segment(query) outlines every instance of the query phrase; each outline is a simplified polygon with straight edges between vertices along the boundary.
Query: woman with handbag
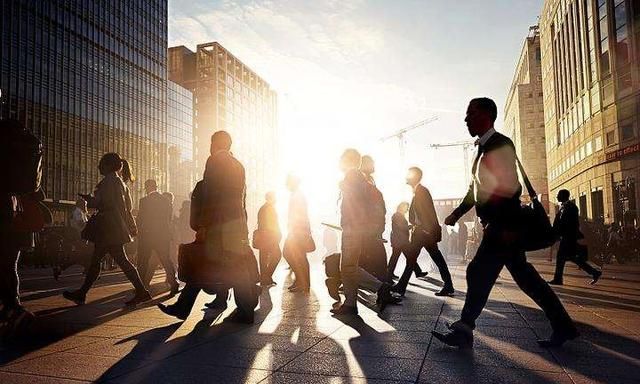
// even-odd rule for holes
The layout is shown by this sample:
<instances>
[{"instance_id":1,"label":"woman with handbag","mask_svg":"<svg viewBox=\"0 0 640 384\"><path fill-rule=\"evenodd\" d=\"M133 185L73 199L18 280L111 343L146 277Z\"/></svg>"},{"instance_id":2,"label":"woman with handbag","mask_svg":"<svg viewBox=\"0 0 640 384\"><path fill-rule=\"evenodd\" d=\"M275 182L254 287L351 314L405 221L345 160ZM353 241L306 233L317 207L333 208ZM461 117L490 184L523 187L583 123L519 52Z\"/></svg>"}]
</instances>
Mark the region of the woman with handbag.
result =
<instances>
[{"instance_id":1,"label":"woman with handbag","mask_svg":"<svg viewBox=\"0 0 640 384\"><path fill-rule=\"evenodd\" d=\"M297 176L290 175L287 179L287 187L291 194L289 202L288 223L288 233L283 250L283 255L291 267L295 277L294 283L288 288L290 292L299 292L308 293L310 289L310 274L309 263L306 254L315 251L315 244L311 234L306 199L300 189L300 180Z\"/></svg>"},{"instance_id":2,"label":"woman with handbag","mask_svg":"<svg viewBox=\"0 0 640 384\"><path fill-rule=\"evenodd\" d=\"M131 242L137 231L131 210L131 199L129 191L117 172L121 171L123 164L122 158L116 153L107 153L101 158L98 168L104 177L97 185L93 195L81 195L87 202L89 207L97 209L97 213L90 218L82 233L83 237L95 244L94 253L83 284L79 290L73 291L65 291L62 296L78 305L85 303L87 293L99 276L101 262L107 254L111 255L135 288L135 296L125 303L128 305L134 305L151 300L151 296L144 286L136 269L128 259L124 248L125 244Z\"/></svg>"}]
</instances>

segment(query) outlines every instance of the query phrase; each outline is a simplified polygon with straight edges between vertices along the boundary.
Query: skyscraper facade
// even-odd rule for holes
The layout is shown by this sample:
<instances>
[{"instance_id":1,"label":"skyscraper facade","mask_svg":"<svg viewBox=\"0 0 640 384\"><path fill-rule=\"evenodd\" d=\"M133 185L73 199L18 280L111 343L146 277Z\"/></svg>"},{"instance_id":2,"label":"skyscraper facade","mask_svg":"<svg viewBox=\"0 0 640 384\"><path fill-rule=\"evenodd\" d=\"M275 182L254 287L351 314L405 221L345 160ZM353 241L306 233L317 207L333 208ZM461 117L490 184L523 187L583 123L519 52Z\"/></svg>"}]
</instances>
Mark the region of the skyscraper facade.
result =
<instances>
[{"instance_id":1,"label":"skyscraper facade","mask_svg":"<svg viewBox=\"0 0 640 384\"><path fill-rule=\"evenodd\" d=\"M525 40L516 68L505 106L504 121L504 133L512 139L516 148L516 152L523 164L531 181L545 208L549 210L549 203L545 138L544 112L541 67L540 37L538 26L530 27L529 34ZM529 197L525 195L525 199Z\"/></svg>"},{"instance_id":2,"label":"skyscraper facade","mask_svg":"<svg viewBox=\"0 0 640 384\"><path fill-rule=\"evenodd\" d=\"M173 193L175 198L175 207L178 208L182 201L189 199L194 184L193 144L194 140L193 127L193 99L191 91L171 81L167 81L167 136L168 156L167 175L168 179L167 190Z\"/></svg>"},{"instance_id":3,"label":"skyscraper facade","mask_svg":"<svg viewBox=\"0 0 640 384\"><path fill-rule=\"evenodd\" d=\"M207 157L209 156L211 135L218 130L228 130L234 139L233 152L244 163L247 173L247 204L250 220L254 220L267 188L273 185L277 167L278 152L277 145L277 96L268 83L217 42L197 45L196 53L183 46L169 48L169 79L192 91L194 99L194 156L196 172L203 172Z\"/></svg>"},{"instance_id":4,"label":"skyscraper facade","mask_svg":"<svg viewBox=\"0 0 640 384\"><path fill-rule=\"evenodd\" d=\"M64 0L36 1L5 0L0 3L0 90L0 118L17 118L42 139L44 147L44 189L52 200L75 200L78 193L89 193L100 178L97 165L102 154L115 150L132 163L134 172L139 179L155 178L163 188L166 184L167 150L167 88L166 84L167 40L167 0L131 1L124 0L102 1ZM136 201L141 191L141 186L135 184L132 188Z\"/></svg>"},{"instance_id":5,"label":"skyscraper facade","mask_svg":"<svg viewBox=\"0 0 640 384\"><path fill-rule=\"evenodd\" d=\"M574 197L584 217L607 222L631 222L636 218L640 200L640 138L640 0L545 0L540 20L543 92L549 187L552 197L561 189L568 189Z\"/></svg>"}]
</instances>

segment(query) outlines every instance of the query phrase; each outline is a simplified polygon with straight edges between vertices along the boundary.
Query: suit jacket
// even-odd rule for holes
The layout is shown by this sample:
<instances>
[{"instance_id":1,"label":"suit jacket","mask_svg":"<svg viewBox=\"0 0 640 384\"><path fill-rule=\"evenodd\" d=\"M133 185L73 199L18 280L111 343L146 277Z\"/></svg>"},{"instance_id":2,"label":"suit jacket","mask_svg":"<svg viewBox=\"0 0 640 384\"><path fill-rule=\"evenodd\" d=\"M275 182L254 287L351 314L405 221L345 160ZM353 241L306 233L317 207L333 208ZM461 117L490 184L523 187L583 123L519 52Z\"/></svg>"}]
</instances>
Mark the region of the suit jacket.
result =
<instances>
[{"instance_id":1,"label":"suit jacket","mask_svg":"<svg viewBox=\"0 0 640 384\"><path fill-rule=\"evenodd\" d=\"M217 151L208 158L202 186L203 198L201 218L201 226L206 228L206 240L213 248L215 252L245 252L248 245L248 236L247 217L245 201L246 197L245 170L241 163L228 151Z\"/></svg>"},{"instance_id":2,"label":"suit jacket","mask_svg":"<svg viewBox=\"0 0 640 384\"><path fill-rule=\"evenodd\" d=\"M407 220L403 214L397 212L392 215L392 227L391 234L390 238L392 247L396 248L400 248L404 247L409 244L410 233L409 224Z\"/></svg>"},{"instance_id":3,"label":"suit jacket","mask_svg":"<svg viewBox=\"0 0 640 384\"><path fill-rule=\"evenodd\" d=\"M477 171L466 195L460 205L452 213L457 220L475 206L477 214L484 224L506 225L517 222L520 205L520 197L522 188L519 182L516 167L516 154L513 142L507 137L497 132L490 137L486 143L478 148Z\"/></svg>"},{"instance_id":4,"label":"suit jacket","mask_svg":"<svg viewBox=\"0 0 640 384\"><path fill-rule=\"evenodd\" d=\"M138 227L141 238L146 240L165 239L169 239L171 234L170 227L171 229L172 209L171 202L158 191L154 191L139 200Z\"/></svg>"},{"instance_id":5,"label":"suit jacket","mask_svg":"<svg viewBox=\"0 0 640 384\"><path fill-rule=\"evenodd\" d=\"M376 185L374 180L371 178L367 180L368 193L369 195L368 199L370 204L369 213L371 219L370 224L371 232L378 237L382 236L385 229L386 217L386 207L383 195Z\"/></svg>"},{"instance_id":6,"label":"suit jacket","mask_svg":"<svg viewBox=\"0 0 640 384\"><path fill-rule=\"evenodd\" d=\"M584 237L579 228L579 211L576 205L572 201L568 201L562 205L554 220L553 227L556 234L562 240L560 241L574 242Z\"/></svg>"},{"instance_id":7,"label":"suit jacket","mask_svg":"<svg viewBox=\"0 0 640 384\"><path fill-rule=\"evenodd\" d=\"M135 222L131 214L130 197L129 190L119 176L114 171L104 177L97 185L93 193L93 197L88 199L88 207L97 209L100 216L100 230L96 240L96 246L119 245L127 243L132 240L131 233L135 228Z\"/></svg>"},{"instance_id":8,"label":"suit jacket","mask_svg":"<svg viewBox=\"0 0 640 384\"><path fill-rule=\"evenodd\" d=\"M351 170L346 173L344 178L340 184L341 194L341 226L344 232L357 232L366 233L369 223L369 216L368 211L370 208L369 203L368 184L363 174L358 170Z\"/></svg>"},{"instance_id":9,"label":"suit jacket","mask_svg":"<svg viewBox=\"0 0 640 384\"><path fill-rule=\"evenodd\" d=\"M281 238L281 232L280 230L277 212L273 204L266 203L258 210L257 220L257 224L258 230L263 231L267 234L268 239L275 242L279 242Z\"/></svg>"},{"instance_id":10,"label":"suit jacket","mask_svg":"<svg viewBox=\"0 0 640 384\"><path fill-rule=\"evenodd\" d=\"M412 199L409 211L409 222L414 226L414 230L425 232L429 234L438 243L442 238L441 226L440 226L433 201L433 200L428 189L420 184L415 189L413 199Z\"/></svg>"}]
</instances>

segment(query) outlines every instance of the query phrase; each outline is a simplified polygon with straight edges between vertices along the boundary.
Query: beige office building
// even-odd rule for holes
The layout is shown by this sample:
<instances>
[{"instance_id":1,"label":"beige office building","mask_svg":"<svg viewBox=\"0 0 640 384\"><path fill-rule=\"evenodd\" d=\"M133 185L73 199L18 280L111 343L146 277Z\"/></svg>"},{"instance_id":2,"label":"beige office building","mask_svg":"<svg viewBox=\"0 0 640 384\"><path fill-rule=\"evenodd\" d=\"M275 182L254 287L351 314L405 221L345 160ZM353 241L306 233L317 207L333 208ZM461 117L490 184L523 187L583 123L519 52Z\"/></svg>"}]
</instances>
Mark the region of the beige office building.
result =
<instances>
[{"instance_id":1,"label":"beige office building","mask_svg":"<svg viewBox=\"0 0 640 384\"><path fill-rule=\"evenodd\" d=\"M262 203L267 189L278 185L275 180L278 163L277 96L268 83L218 43L214 42L197 45L196 53L183 46L169 48L168 78L193 92L194 156L196 175L202 175L210 150L210 137L216 130L226 130L233 136L233 152L246 168L247 190L247 206L250 220L253 224L259 207Z\"/></svg>"},{"instance_id":2,"label":"beige office building","mask_svg":"<svg viewBox=\"0 0 640 384\"><path fill-rule=\"evenodd\" d=\"M518 155L541 201L548 211L549 205L545 136L544 113L541 66L540 38L539 30L537 26L530 28L529 33L525 40L516 68L513 80L507 98L504 115L504 133L513 140ZM527 192L523 191L525 202L528 198Z\"/></svg>"},{"instance_id":3,"label":"beige office building","mask_svg":"<svg viewBox=\"0 0 640 384\"><path fill-rule=\"evenodd\" d=\"M566 188L573 194L583 217L610 222L632 221L637 215L640 190L637 185L640 178L640 141L639 137L640 89L640 0L546 0L540 18L542 73L549 184L550 193L553 197L559 189Z\"/></svg>"}]
</instances>

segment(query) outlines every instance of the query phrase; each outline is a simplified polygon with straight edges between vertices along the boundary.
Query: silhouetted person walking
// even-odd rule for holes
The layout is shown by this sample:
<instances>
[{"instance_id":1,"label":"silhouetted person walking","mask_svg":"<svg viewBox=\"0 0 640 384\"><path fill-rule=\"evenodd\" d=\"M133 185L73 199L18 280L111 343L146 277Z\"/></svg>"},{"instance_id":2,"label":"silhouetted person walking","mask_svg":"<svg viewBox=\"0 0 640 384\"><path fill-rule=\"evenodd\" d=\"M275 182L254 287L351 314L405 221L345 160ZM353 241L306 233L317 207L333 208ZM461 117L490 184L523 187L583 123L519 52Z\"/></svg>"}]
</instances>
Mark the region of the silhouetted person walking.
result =
<instances>
[{"instance_id":1,"label":"silhouetted person walking","mask_svg":"<svg viewBox=\"0 0 640 384\"><path fill-rule=\"evenodd\" d=\"M203 180L197 184L201 186L201 191L194 190L192 204L192 228L197 229L197 238L206 243L207 255L202 256L229 259L243 267L237 268L236 281L231 282L237 307L225 321L249 324L254 322L254 310L258 303L257 289L244 262L250 251L248 237L246 205L246 190L245 169L230 151L232 143L231 136L225 131L218 131L212 134L210 156L207 161ZM187 318L192 309L198 294L203 287L187 283L183 289L176 303L171 305L158 304L159 309L165 313L183 320ZM226 307L227 289L218 289L216 299L210 307ZM212 280L212 284L220 283Z\"/></svg>"},{"instance_id":2,"label":"silhouetted person walking","mask_svg":"<svg viewBox=\"0 0 640 384\"><path fill-rule=\"evenodd\" d=\"M407 180L407 184L413 188L414 194L409 211L409 221L412 226L412 230L410 242L407 253L407 264L399 282L391 289L403 295L405 293L411 274L414 272L418 257L422 249L426 249L435 264L438 267L444 286L439 292L436 292L436 296L443 296L452 295L454 291L450 273L444 257L438 247L438 243L442 238L441 228L439 223L432 198L428 189L420 184L423 174L421 169L417 167L413 167L409 169Z\"/></svg>"},{"instance_id":3,"label":"silhouetted person walking","mask_svg":"<svg viewBox=\"0 0 640 384\"><path fill-rule=\"evenodd\" d=\"M398 206L395 213L392 216L392 226L390 239L391 243L392 251L388 266L387 281L391 282L395 276L394 272L398 262L400 255L406 251L410 241L410 226L406 218L409 208L409 202L401 202Z\"/></svg>"},{"instance_id":4,"label":"silhouetted person walking","mask_svg":"<svg viewBox=\"0 0 640 384\"><path fill-rule=\"evenodd\" d=\"M24 204L29 199L43 200L44 195L40 190L40 185L42 173L42 145L39 139L29 131L19 122L15 120L0 120L0 131L3 137L0 141L0 164L3 174L3 180L0 184L0 300L3 306L0 316L0 322L8 321L9 327L9 332L13 332L34 318L33 314L22 306L19 296L19 279L17 267L21 252L25 248L33 246L33 233L29 231L17 230L16 225L19 219L18 215L25 213Z\"/></svg>"},{"instance_id":5,"label":"silhouetted person walking","mask_svg":"<svg viewBox=\"0 0 640 384\"><path fill-rule=\"evenodd\" d=\"M359 261L366 247L366 243L369 230L368 226L371 220L370 203L366 200L370 199L369 185L364 175L359 170L361 163L361 155L356 149L347 149L341 157L340 166L344 176L340 186L341 192L341 208L342 248L340 269L345 298L344 303L334 308L330 311L336 315L354 316L358 314L357 305L358 287L362 287L373 292L377 292L377 304L381 311L390 303L397 303L401 301L392 296L390 290L391 286L377 279L359 267Z\"/></svg>"},{"instance_id":6,"label":"silhouetted person walking","mask_svg":"<svg viewBox=\"0 0 640 384\"><path fill-rule=\"evenodd\" d=\"M145 182L145 188L146 196L142 197L139 202L139 208L137 220L138 228L138 263L140 274L144 284L148 287L153 277L155 269L150 269L150 258L153 251L156 254L165 271L171 294L176 295L179 290L179 285L176 279L176 272L175 267L170 257L170 243L171 239L172 204L165 196L158 191L156 180L150 179Z\"/></svg>"},{"instance_id":7,"label":"silhouetted person walking","mask_svg":"<svg viewBox=\"0 0 640 384\"><path fill-rule=\"evenodd\" d=\"M79 290L73 291L64 291L63 296L79 305L85 303L87 293L99 276L100 272L101 262L107 253L111 255L135 288L135 296L125 303L129 306L151 300L151 296L144 286L135 267L131 263L127 257L124 247L138 232L131 211L131 206L126 203L131 201L129 190L117 173L122 169L122 158L116 153L107 153L101 159L98 166L100 172L104 177L97 185L92 195L82 195L89 207L99 210L94 219L94 224L91 224L91 218L87 225L93 225L93 235L91 240L95 245L94 253L85 277L85 281Z\"/></svg>"},{"instance_id":8,"label":"silhouetted person walking","mask_svg":"<svg viewBox=\"0 0 640 384\"><path fill-rule=\"evenodd\" d=\"M507 268L518 286L541 307L550 321L553 331L550 339L538 341L543 346L558 346L578 336L577 331L570 317L553 291L534 268L526 259L525 252L520 239L523 234L519 230L521 189L516 169L516 158L515 147L510 139L494 130L494 125L497 115L497 107L491 99L479 98L471 101L468 107L465 120L471 136L478 136L478 152L472 170L473 180L463 201L445 220L446 224L452 226L467 212L474 206L484 228L484 234L478 250L473 260L468 264L466 277L468 288L460 320L450 325L446 333L432 331L434 336L448 345L469 348L473 346L473 331L476 325L476 320L487 302L491 290L503 267Z\"/></svg>"},{"instance_id":9,"label":"silhouetted person walking","mask_svg":"<svg viewBox=\"0 0 640 384\"><path fill-rule=\"evenodd\" d=\"M570 199L570 191L563 189L557 193L557 199L561 203L561 207L554 220L553 227L560 241L556 257L556 266L554 278L548 283L554 285L563 285L563 279L564 267L567 261L572 261L580 268L592 276L592 280L591 284L595 284L601 276L602 272L596 269L587 262L588 256L588 248L584 245L579 245L578 241L585 238L580 229L578 208Z\"/></svg>"},{"instance_id":10,"label":"silhouetted person walking","mask_svg":"<svg viewBox=\"0 0 640 384\"><path fill-rule=\"evenodd\" d=\"M361 267L380 280L386 280L387 276L387 265L386 250L383 241L383 234L385 230L386 214L386 208L384 199L381 191L377 188L373 174L375 171L375 163L372 156L364 155L361 161L361 170L368 184L368 189L370 197L368 198L371 219L369 223L369 227L365 250L361 262L360 260Z\"/></svg>"},{"instance_id":11,"label":"silhouetted person walking","mask_svg":"<svg viewBox=\"0 0 640 384\"><path fill-rule=\"evenodd\" d=\"M281 258L280 242L282 237L279 225L278 215L275 207L276 197L274 192L268 192L265 197L265 202L259 210L257 220L257 233L253 235L259 235L259 241L256 245L259 251L260 269L260 281L262 286L272 286L276 285L272 278L274 272Z\"/></svg>"},{"instance_id":12,"label":"silhouetted person walking","mask_svg":"<svg viewBox=\"0 0 640 384\"><path fill-rule=\"evenodd\" d=\"M288 289L292 292L309 292L310 288L310 269L307 257L307 253L315 249L311 235L306 199L300 189L300 180L297 176L290 175L287 179L287 188L291 193L289 202L288 219L288 233L283 250L283 255L289 264L295 276L295 281Z\"/></svg>"}]
</instances>

